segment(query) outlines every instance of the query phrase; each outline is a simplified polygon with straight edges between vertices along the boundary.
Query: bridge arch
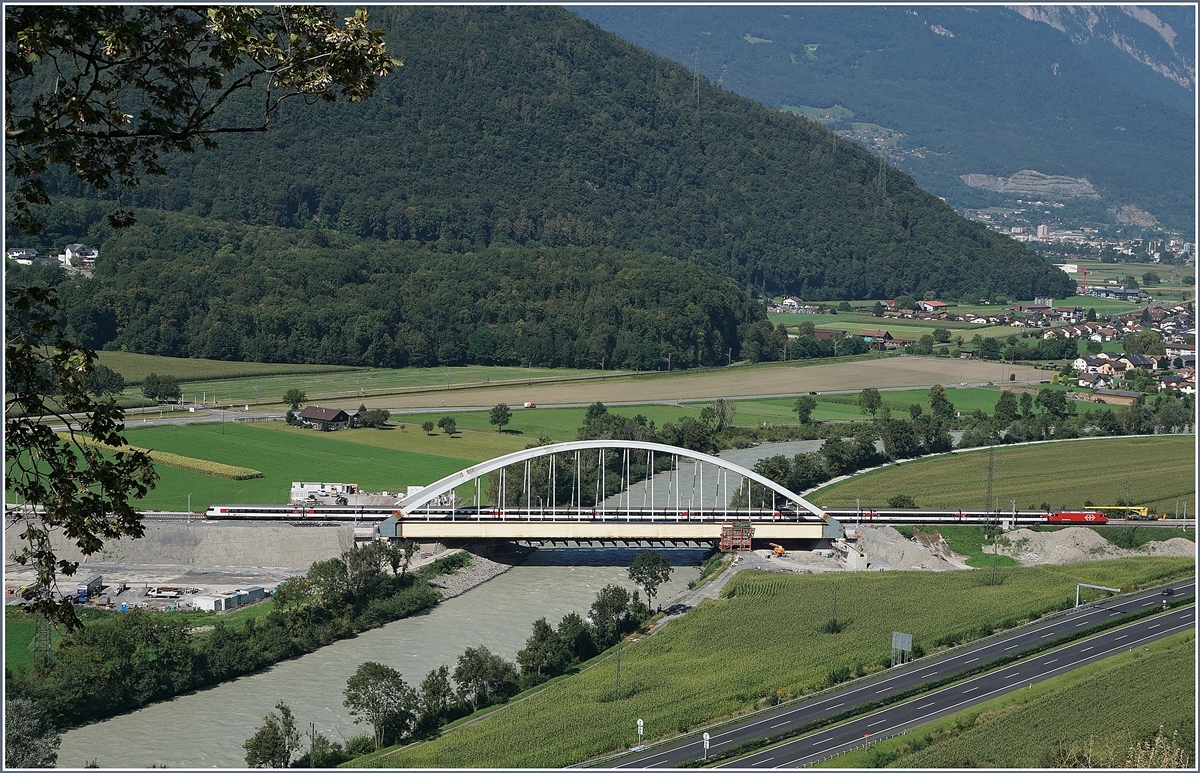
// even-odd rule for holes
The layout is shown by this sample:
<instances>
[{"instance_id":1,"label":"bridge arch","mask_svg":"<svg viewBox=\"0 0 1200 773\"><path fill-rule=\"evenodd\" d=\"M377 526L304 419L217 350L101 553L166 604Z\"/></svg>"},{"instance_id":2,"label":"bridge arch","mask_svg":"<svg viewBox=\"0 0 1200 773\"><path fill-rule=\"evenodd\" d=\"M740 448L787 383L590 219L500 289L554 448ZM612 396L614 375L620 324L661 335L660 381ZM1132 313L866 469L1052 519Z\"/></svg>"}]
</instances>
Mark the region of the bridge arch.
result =
<instances>
[{"instance_id":1,"label":"bridge arch","mask_svg":"<svg viewBox=\"0 0 1200 773\"><path fill-rule=\"evenodd\" d=\"M482 476L509 466L557 454L599 450L640 451L668 454L715 466L743 477L761 485L784 500L824 520L828 517L821 508L781 485L753 471L718 457L680 447L650 442L626 440L584 440L558 443L521 450L474 465L447 476L400 500L397 505L402 512L411 513L467 483L477 480Z\"/></svg>"}]
</instances>

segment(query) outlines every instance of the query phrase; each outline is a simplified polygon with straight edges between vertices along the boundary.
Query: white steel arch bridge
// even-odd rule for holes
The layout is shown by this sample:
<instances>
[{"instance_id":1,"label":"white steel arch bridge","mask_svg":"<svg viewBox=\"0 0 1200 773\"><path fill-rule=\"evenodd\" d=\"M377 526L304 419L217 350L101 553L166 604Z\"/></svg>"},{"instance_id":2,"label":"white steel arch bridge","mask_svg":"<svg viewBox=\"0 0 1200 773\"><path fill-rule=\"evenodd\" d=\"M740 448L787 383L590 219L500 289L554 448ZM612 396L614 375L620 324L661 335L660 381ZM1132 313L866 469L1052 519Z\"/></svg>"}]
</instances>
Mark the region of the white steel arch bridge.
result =
<instances>
[{"instance_id":1,"label":"white steel arch bridge","mask_svg":"<svg viewBox=\"0 0 1200 773\"><path fill-rule=\"evenodd\" d=\"M587 440L566 442L525 449L476 464L434 482L397 502L395 514L380 525L381 534L410 539L624 540L719 540L723 523L751 521L756 540L812 540L842 536L842 526L819 507L770 479L721 458L675 446L634 440Z\"/></svg>"}]
</instances>

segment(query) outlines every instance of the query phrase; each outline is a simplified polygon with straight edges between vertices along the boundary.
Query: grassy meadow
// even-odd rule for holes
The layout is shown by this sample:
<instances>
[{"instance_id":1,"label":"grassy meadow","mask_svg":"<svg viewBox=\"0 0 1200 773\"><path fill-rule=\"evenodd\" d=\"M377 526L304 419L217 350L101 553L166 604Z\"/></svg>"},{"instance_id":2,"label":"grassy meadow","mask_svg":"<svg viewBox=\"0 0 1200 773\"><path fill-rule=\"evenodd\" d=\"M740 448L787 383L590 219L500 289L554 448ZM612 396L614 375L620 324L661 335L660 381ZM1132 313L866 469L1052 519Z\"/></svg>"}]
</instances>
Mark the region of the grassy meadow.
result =
<instances>
[{"instance_id":1,"label":"grassy meadow","mask_svg":"<svg viewBox=\"0 0 1200 773\"><path fill-rule=\"evenodd\" d=\"M1081 667L920 726L899 736L816 763L815 768L877 768L882 766L936 768L1057 768L1061 754L1076 750L1091 750L1090 767L1120 767L1130 746L1153 736L1161 725L1168 736L1176 729L1194 756L1195 633L1188 631ZM1058 721L1063 715L1073 718L1069 723ZM1107 756L1111 751L1119 752L1119 759ZM1141 689L1146 684L1156 685L1156 689Z\"/></svg>"},{"instance_id":2,"label":"grassy meadow","mask_svg":"<svg viewBox=\"0 0 1200 773\"><path fill-rule=\"evenodd\" d=\"M620 700L614 699L616 661L612 652L591 668L471 723L451 729L435 740L376 753L349 763L357 767L561 767L635 745L634 719L644 719L647 743L764 705L780 691L786 696L805 694L828 685L835 672L870 672L889 659L892 630L907 630L927 650L952 641L965 640L1074 603L1075 583L1112 584L1131 589L1187 574L1195 569L1192 559L1136 558L1049 567L1017 567L998 570L999 584L989 585L983 573L891 572L801 576L743 572L732 580L718 600L705 602L655 634L628 641L622 649ZM837 586L839 620L848 624L840 634L824 634L817 630L828 619L834 582Z\"/></svg>"},{"instance_id":3,"label":"grassy meadow","mask_svg":"<svg viewBox=\"0 0 1200 773\"><path fill-rule=\"evenodd\" d=\"M1128 480L1130 504L1149 506L1153 512L1175 512L1176 502L1187 501L1189 514L1195 512L1195 435L1136 438L1105 438L1012 447L996 447L992 494L1006 510L1011 499L1016 499L1018 508L1039 507L1044 502L1055 508L1082 508L1088 500L1099 506L1124 504ZM907 493L922 507L977 509L985 505L988 458L987 449L917 460L866 473L819 489L807 498L826 507L853 507L857 498L866 506L881 506L892 493Z\"/></svg>"},{"instance_id":4,"label":"grassy meadow","mask_svg":"<svg viewBox=\"0 0 1200 773\"><path fill-rule=\"evenodd\" d=\"M400 391L471 387L528 381L585 378L623 373L617 371L481 366L387 369L340 366L258 363L176 358L118 352L100 352L100 362L122 374L131 385L124 394L129 397L140 395L140 382L150 372L175 375L181 383L185 403L220 400L221 404L278 405L285 391L295 388L305 392L310 401L360 396L363 400Z\"/></svg>"},{"instance_id":5,"label":"grassy meadow","mask_svg":"<svg viewBox=\"0 0 1200 773\"><path fill-rule=\"evenodd\" d=\"M347 430L328 434L292 427L279 422L261 422L246 424L196 424L128 430L125 435L130 444L185 456L256 468L264 477L236 482L160 466L158 486L140 503L145 509L184 511L190 492L193 512L215 503L286 503L291 482L303 480L358 483L365 491L404 491L407 485L423 485L482 460L523 448L529 442L518 437L489 433L463 432L451 438L440 431L428 436L417 427Z\"/></svg>"},{"instance_id":6,"label":"grassy meadow","mask_svg":"<svg viewBox=\"0 0 1200 773\"><path fill-rule=\"evenodd\" d=\"M584 419L587 408L548 408L526 409L511 405L513 419L504 429L506 434L521 435L534 440L541 432L555 441L573 440ZM796 397L734 400L736 411L732 421L735 426L750 427L764 424L797 424L793 409ZM683 415L699 419L700 413L711 401L681 402L674 404L609 405L610 412L631 417L640 414L659 426L669 422L676 423ZM393 413L393 422L418 425L430 419L435 421L443 415L453 416L459 428L482 431L495 431L496 427L490 424L488 411L468 411L448 408L444 413ZM842 395L819 395L813 416L816 421L860 421L866 418L857 405L857 394ZM979 409L991 414L1003 388L999 385L992 387L950 387L947 394L955 408L965 413ZM907 414L910 405L919 403L926 412L930 409L928 389L883 390L883 402L896 414ZM1104 407L1094 403L1077 403L1077 411L1084 412Z\"/></svg>"},{"instance_id":7,"label":"grassy meadow","mask_svg":"<svg viewBox=\"0 0 1200 773\"><path fill-rule=\"evenodd\" d=\"M950 329L953 335L961 335L967 342L977 333L987 337L1007 336L1021 333L1024 329L1005 326L972 324L968 322L950 321L929 321L918 319L898 319L873 317L868 306L861 311L840 312L836 315L822 315L779 313L772 313L767 316L773 324L783 324L794 334L803 322L812 322L818 329L841 330L857 336L864 329L886 329L896 338L915 340L939 327ZM981 307L986 310L997 311L1002 307Z\"/></svg>"},{"instance_id":8,"label":"grassy meadow","mask_svg":"<svg viewBox=\"0 0 1200 773\"><path fill-rule=\"evenodd\" d=\"M150 373L174 375L180 382L255 377L269 377L283 375L307 375L323 373L355 371L367 369L332 365L310 365L283 363L266 363L179 358L115 351L98 351L98 361L121 374L130 383L139 383Z\"/></svg>"}]
</instances>

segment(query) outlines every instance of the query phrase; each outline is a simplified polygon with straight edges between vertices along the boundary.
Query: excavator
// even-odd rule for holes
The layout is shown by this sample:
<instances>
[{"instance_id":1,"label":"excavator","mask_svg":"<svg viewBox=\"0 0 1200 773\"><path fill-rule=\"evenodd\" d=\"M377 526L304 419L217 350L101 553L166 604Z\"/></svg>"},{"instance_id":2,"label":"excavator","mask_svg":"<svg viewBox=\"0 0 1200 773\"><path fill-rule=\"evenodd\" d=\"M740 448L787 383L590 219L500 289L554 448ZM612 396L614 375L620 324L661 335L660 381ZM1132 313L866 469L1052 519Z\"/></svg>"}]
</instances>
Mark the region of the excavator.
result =
<instances>
[{"instance_id":1,"label":"excavator","mask_svg":"<svg viewBox=\"0 0 1200 773\"><path fill-rule=\"evenodd\" d=\"M782 546L775 543L768 543L773 549L773 554L780 557L786 557L786 551Z\"/></svg>"}]
</instances>

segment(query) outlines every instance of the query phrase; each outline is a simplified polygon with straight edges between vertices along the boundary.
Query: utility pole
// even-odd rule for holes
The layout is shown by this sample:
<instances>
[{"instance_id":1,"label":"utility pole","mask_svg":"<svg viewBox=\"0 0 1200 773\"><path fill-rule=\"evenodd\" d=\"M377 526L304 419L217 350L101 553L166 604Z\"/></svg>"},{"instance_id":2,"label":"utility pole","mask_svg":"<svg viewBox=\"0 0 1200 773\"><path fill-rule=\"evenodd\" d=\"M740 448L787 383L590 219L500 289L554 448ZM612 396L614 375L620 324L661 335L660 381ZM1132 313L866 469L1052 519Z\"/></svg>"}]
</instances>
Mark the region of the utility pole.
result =
<instances>
[{"instance_id":1,"label":"utility pole","mask_svg":"<svg viewBox=\"0 0 1200 773\"><path fill-rule=\"evenodd\" d=\"M988 458L987 479L985 509L991 508L993 497L994 461L994 445L990 445ZM996 537L996 529L994 524L990 524L991 537L993 550L993 562L991 584L995 585L995 572L998 547L998 543Z\"/></svg>"},{"instance_id":2,"label":"utility pole","mask_svg":"<svg viewBox=\"0 0 1200 773\"><path fill-rule=\"evenodd\" d=\"M620 659L623 642L623 638L619 641L616 662L616 676L615 695L614 700L619 700L620 696L619 682L620 672Z\"/></svg>"},{"instance_id":3,"label":"utility pole","mask_svg":"<svg viewBox=\"0 0 1200 773\"><path fill-rule=\"evenodd\" d=\"M727 366L731 366L731 353L732 351L731 346L728 350L727 355Z\"/></svg>"}]
</instances>

